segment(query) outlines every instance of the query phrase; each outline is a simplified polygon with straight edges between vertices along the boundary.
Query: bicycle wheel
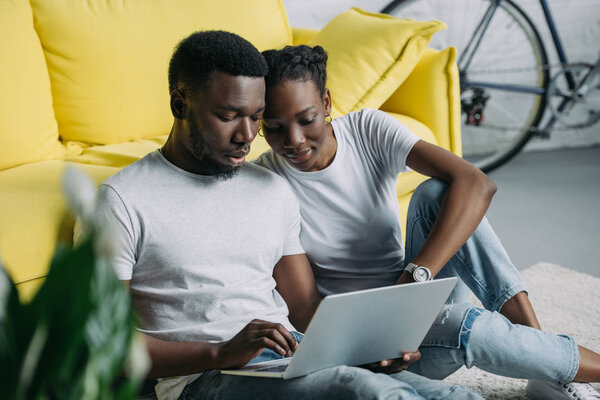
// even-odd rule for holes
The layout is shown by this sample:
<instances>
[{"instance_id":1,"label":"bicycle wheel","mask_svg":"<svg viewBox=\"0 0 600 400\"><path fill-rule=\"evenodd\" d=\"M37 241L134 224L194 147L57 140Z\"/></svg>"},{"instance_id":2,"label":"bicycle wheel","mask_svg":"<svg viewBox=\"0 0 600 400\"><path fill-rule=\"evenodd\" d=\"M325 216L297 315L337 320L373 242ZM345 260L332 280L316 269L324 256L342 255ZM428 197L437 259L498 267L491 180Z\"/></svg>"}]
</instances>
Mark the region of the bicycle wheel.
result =
<instances>
[{"instance_id":1,"label":"bicycle wheel","mask_svg":"<svg viewBox=\"0 0 600 400\"><path fill-rule=\"evenodd\" d=\"M435 34L429 46L439 49L453 46L457 48L461 87L461 118L463 157L486 172L501 165L517 153L532 136L543 115L546 103L545 93L549 80L546 52L537 30L525 13L511 0L497 2L489 0L397 0L392 2L381 11L398 17L422 20L440 20L445 22L449 28ZM478 39L476 33L491 5L498 3L483 34Z\"/></svg>"}]
</instances>

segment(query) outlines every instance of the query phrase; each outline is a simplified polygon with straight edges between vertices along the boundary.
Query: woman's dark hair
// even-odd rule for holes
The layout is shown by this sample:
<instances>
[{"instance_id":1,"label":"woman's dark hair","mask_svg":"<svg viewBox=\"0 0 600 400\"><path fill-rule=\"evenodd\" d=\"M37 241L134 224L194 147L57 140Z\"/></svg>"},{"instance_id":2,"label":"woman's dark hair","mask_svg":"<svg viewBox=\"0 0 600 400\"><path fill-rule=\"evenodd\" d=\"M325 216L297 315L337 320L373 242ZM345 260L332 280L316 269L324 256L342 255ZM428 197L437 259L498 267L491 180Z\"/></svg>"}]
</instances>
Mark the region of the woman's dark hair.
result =
<instances>
[{"instance_id":1,"label":"woman's dark hair","mask_svg":"<svg viewBox=\"0 0 600 400\"><path fill-rule=\"evenodd\" d=\"M328 56L324 49L320 46L311 47L304 45L297 46L287 46L280 50L267 50L262 53L266 60L268 68L268 73L265 78L267 88L272 87L284 81L312 81L322 97L324 96L326 85L326 67Z\"/></svg>"},{"instance_id":2,"label":"woman's dark hair","mask_svg":"<svg viewBox=\"0 0 600 400\"><path fill-rule=\"evenodd\" d=\"M219 71L235 76L264 77L267 73L267 67L263 56L251 43L238 35L223 31L200 31L192 34L178 43L170 61L168 74L170 92L176 89L184 89L190 92L209 89L214 71Z\"/></svg>"}]
</instances>

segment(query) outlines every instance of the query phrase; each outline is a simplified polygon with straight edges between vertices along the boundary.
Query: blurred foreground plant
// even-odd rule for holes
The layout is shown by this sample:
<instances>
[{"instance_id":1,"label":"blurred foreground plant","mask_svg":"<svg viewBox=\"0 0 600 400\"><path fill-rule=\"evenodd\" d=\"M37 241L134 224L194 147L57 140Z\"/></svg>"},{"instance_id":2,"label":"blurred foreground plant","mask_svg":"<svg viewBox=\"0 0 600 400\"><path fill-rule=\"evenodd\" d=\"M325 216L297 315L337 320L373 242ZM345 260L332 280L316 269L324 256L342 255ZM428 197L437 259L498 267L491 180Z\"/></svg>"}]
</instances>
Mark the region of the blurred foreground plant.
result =
<instances>
[{"instance_id":1,"label":"blurred foreground plant","mask_svg":"<svg viewBox=\"0 0 600 400\"><path fill-rule=\"evenodd\" d=\"M133 399L148 368L148 358L140 335L136 332L129 294L122 282L118 280L110 263L111 253L116 246L110 227L95 225L93 213L96 186L81 172L70 167L64 176L65 190L71 210L76 214L85 233L81 242L74 248L59 246L52 261L47 278L32 301L27 304L20 304L15 286L4 269L0 269L0 397L4 399Z\"/></svg>"}]
</instances>

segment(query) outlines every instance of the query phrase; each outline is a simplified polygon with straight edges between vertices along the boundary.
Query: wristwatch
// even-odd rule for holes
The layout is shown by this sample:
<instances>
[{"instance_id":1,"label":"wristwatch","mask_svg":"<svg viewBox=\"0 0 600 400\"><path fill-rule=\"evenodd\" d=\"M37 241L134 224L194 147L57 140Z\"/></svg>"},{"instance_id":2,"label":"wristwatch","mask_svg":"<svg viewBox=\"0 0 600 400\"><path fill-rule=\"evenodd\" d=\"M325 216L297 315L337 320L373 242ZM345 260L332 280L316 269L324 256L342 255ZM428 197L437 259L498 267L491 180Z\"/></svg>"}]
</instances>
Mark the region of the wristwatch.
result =
<instances>
[{"instance_id":1,"label":"wristwatch","mask_svg":"<svg viewBox=\"0 0 600 400\"><path fill-rule=\"evenodd\" d=\"M405 271L411 274L415 282L422 282L432 280L432 274L430 270L426 267L417 265L413 263L409 263L405 269Z\"/></svg>"}]
</instances>

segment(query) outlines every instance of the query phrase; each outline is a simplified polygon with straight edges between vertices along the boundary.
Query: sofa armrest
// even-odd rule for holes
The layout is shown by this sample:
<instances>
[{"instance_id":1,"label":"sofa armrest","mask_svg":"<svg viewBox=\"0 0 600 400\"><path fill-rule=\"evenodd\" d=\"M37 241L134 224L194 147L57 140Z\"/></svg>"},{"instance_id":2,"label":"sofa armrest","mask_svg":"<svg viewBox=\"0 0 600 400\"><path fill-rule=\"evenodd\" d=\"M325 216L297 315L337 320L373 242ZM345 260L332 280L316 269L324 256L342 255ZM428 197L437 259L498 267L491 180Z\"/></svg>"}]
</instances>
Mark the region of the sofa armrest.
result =
<instances>
[{"instance_id":1,"label":"sofa armrest","mask_svg":"<svg viewBox=\"0 0 600 400\"><path fill-rule=\"evenodd\" d=\"M438 145L451 151L460 156L462 152L460 130L461 124L459 75L456 60L456 50L452 47L439 51L428 48L412 72L394 93L380 108L384 111L407 115L421 122L431 129L437 139Z\"/></svg>"},{"instance_id":2,"label":"sofa armrest","mask_svg":"<svg viewBox=\"0 0 600 400\"><path fill-rule=\"evenodd\" d=\"M306 44L320 31L316 29L304 28L292 27L292 38L294 46Z\"/></svg>"}]
</instances>

